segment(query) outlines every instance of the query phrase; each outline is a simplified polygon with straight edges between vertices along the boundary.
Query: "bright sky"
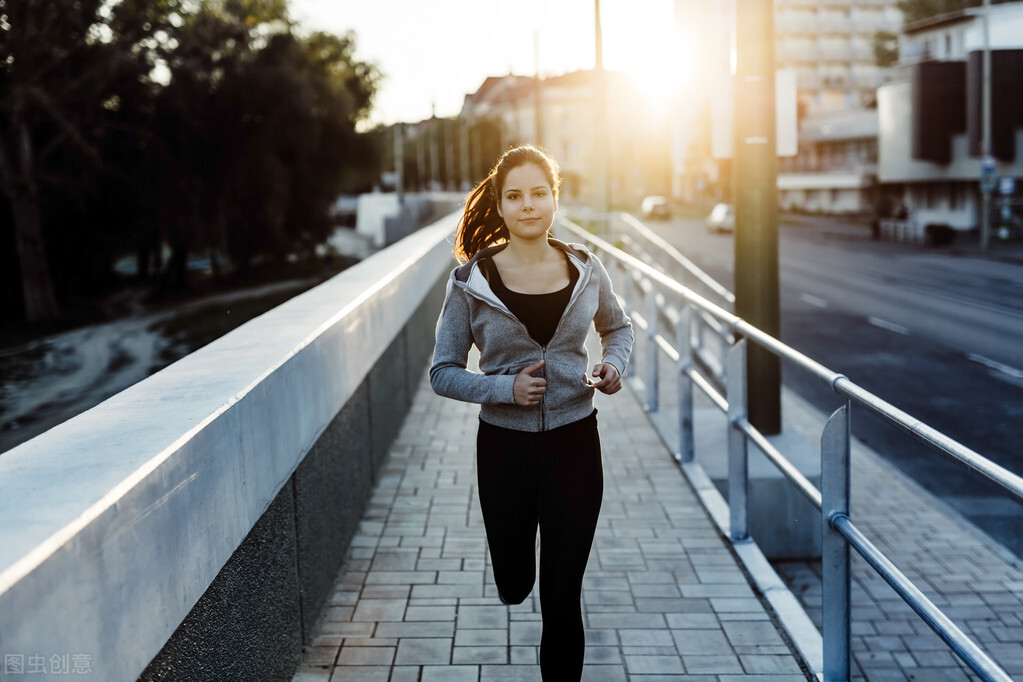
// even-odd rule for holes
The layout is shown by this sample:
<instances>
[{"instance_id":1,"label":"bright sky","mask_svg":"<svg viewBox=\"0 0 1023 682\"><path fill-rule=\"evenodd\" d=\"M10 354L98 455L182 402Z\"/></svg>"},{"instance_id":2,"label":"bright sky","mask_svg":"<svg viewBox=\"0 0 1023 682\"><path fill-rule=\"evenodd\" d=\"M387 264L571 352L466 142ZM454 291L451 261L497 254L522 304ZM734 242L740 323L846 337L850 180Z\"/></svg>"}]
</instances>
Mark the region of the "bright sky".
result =
<instances>
[{"instance_id":1,"label":"bright sky","mask_svg":"<svg viewBox=\"0 0 1023 682\"><path fill-rule=\"evenodd\" d=\"M595 66L594 0L290 0L292 15L308 30L323 30L338 34L353 30L357 37L357 58L375 63L385 76L375 104L372 122L418 121L429 117L435 103L437 116L454 116L460 111L465 94L475 92L487 76L535 74L554 75ZM605 68L638 74L644 73L644 65L678 63L678 41L673 39L673 0L601 0L601 10ZM646 71L647 80L662 74Z\"/></svg>"}]
</instances>

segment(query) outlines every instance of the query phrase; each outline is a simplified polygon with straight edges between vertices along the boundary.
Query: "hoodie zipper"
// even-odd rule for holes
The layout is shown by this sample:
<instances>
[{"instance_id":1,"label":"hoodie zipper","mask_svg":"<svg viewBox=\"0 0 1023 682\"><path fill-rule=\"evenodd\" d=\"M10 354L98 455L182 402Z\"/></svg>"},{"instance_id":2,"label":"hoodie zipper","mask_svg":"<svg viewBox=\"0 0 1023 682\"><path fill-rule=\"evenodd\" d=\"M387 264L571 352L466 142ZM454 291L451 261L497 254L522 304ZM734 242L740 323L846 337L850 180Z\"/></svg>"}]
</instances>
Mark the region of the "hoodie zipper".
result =
<instances>
[{"instance_id":1,"label":"hoodie zipper","mask_svg":"<svg viewBox=\"0 0 1023 682\"><path fill-rule=\"evenodd\" d=\"M466 291L474 297L501 312L517 322L522 328L528 338L539 346L544 364L542 371L542 376L546 381L547 375L547 369L546 356L547 346L539 343L529 335L528 329L522 321L503 305L496 306L484 296L478 294L470 288L466 287ZM572 296L565 308L551 337L551 342L556 337L571 308L577 301L582 291L589 282L581 282L584 275L591 274L585 270L580 273L580 280L577 284ZM540 432L546 431L546 390L540 401Z\"/></svg>"},{"instance_id":2,"label":"hoodie zipper","mask_svg":"<svg viewBox=\"0 0 1023 682\"><path fill-rule=\"evenodd\" d=\"M542 432L546 431L546 390L540 399L540 431ZM544 363L542 370L543 377L546 381L547 376L546 353L547 348L546 345L541 345L542 359Z\"/></svg>"}]
</instances>

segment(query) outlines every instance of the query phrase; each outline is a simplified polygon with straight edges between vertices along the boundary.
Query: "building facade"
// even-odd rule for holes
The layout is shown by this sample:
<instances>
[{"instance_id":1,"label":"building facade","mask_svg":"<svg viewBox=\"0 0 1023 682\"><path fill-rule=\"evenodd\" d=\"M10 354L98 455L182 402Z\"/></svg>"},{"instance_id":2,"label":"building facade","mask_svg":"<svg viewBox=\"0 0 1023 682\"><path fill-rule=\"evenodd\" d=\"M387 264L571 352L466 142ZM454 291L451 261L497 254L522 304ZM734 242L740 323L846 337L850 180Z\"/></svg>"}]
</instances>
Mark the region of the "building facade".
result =
<instances>
[{"instance_id":1,"label":"building facade","mask_svg":"<svg viewBox=\"0 0 1023 682\"><path fill-rule=\"evenodd\" d=\"M914 239L925 239L936 230L970 231L980 226L983 122L982 100L983 10L978 8L960 11L907 25L899 38L899 78L878 90L879 132L879 199L883 214L903 214L910 224L907 229ZM999 178L1009 179L999 184L1003 190L1013 188L1023 175L1023 1L996 5L990 7L991 87L991 151L993 159L992 183ZM996 192L993 224L1018 222L1018 192Z\"/></svg>"},{"instance_id":2,"label":"building facade","mask_svg":"<svg viewBox=\"0 0 1023 682\"><path fill-rule=\"evenodd\" d=\"M903 22L896 0L775 0L775 60L777 69L795 73L798 126L797 154L778 159L779 206L784 210L836 214L868 214L874 212L876 197L877 130L876 89L893 77L888 69L878 66L874 46L876 36L896 36ZM721 86L731 80L734 0L676 0L675 8L681 34L698 44L698 53L706 56L708 76L693 86L695 98L686 98L688 109L675 113L673 192L684 201L725 201L730 194L731 163L716 151L715 139L733 134L729 122L724 130L715 130L715 122L731 120L718 112L731 106L731 88ZM686 23L701 27L699 31L687 30Z\"/></svg>"},{"instance_id":3,"label":"building facade","mask_svg":"<svg viewBox=\"0 0 1023 682\"><path fill-rule=\"evenodd\" d=\"M601 96L594 70L583 70L540 79L512 75L488 78L479 90L466 96L457 121L468 133L468 154L485 160L471 171L475 182L482 178L501 152L513 146L526 143L542 146L558 160L563 177L562 200L599 205L606 195L609 207L633 207L645 194L664 194L669 192L670 154L665 142L668 137L666 112L645 104L646 95L621 73L605 71L604 106L597 106ZM488 146L487 135L500 144Z\"/></svg>"}]
</instances>

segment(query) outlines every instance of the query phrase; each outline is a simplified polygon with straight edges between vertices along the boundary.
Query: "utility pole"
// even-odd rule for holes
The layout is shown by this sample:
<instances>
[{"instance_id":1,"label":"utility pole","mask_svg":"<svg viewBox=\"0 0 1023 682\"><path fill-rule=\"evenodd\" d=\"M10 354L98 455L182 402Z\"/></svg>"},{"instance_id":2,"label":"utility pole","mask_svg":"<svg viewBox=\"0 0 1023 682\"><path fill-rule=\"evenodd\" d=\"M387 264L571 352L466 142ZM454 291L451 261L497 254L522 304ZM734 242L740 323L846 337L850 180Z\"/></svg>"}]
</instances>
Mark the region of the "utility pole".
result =
<instances>
[{"instance_id":1,"label":"utility pole","mask_svg":"<svg viewBox=\"0 0 1023 682\"><path fill-rule=\"evenodd\" d=\"M458 191L469 191L473 184L473 175L469 168L469 121L464 119L458 119L459 129L461 132L461 144L458 145L461 157L461 183L458 187Z\"/></svg>"},{"instance_id":2,"label":"utility pole","mask_svg":"<svg viewBox=\"0 0 1023 682\"><path fill-rule=\"evenodd\" d=\"M455 169L455 139L457 120L444 119L442 129L444 133L445 182L442 189L447 190L457 189L457 185Z\"/></svg>"},{"instance_id":3,"label":"utility pole","mask_svg":"<svg viewBox=\"0 0 1023 682\"><path fill-rule=\"evenodd\" d=\"M539 31L534 31L534 110L534 140L535 144L542 147L543 143L542 95L542 85L540 69L540 48Z\"/></svg>"},{"instance_id":4,"label":"utility pole","mask_svg":"<svg viewBox=\"0 0 1023 682\"><path fill-rule=\"evenodd\" d=\"M399 205L403 205L404 195L404 123L399 122L395 124L393 128L394 140L394 152L396 175L396 193Z\"/></svg>"},{"instance_id":5,"label":"utility pole","mask_svg":"<svg viewBox=\"0 0 1023 682\"><path fill-rule=\"evenodd\" d=\"M608 142L606 118L606 78L603 61L602 36L600 8L600 0L594 0L595 30L595 47L594 96L593 100L595 129L594 139L596 144L595 173L595 184L598 196L597 208L602 215L605 226L609 226L609 197L607 183L608 179L607 152L606 146Z\"/></svg>"},{"instance_id":6,"label":"utility pole","mask_svg":"<svg viewBox=\"0 0 1023 682\"><path fill-rule=\"evenodd\" d=\"M435 189L439 183L440 171L440 140L439 142L440 131L439 126L440 122L436 115L436 107L434 102L432 108L431 118L428 125L428 139L430 146L429 152L430 168L430 179L427 189L431 191Z\"/></svg>"},{"instance_id":7,"label":"utility pole","mask_svg":"<svg viewBox=\"0 0 1023 682\"><path fill-rule=\"evenodd\" d=\"M735 0L735 38L736 62L734 111L735 125L733 194L735 203L734 267L735 275L735 314L777 339L780 334L777 203L777 159L773 1L769 0ZM758 345L749 344L747 357L749 422L767 436L781 432L780 386L781 382L780 358Z\"/></svg>"},{"instance_id":8,"label":"utility pole","mask_svg":"<svg viewBox=\"0 0 1023 682\"><path fill-rule=\"evenodd\" d=\"M981 184L982 202L980 238L980 246L982 250L988 250L990 243L991 223L991 194L994 182L994 160L992 156L991 127L991 60L990 37L990 0L983 0L983 30L984 40L982 70L982 164Z\"/></svg>"}]
</instances>

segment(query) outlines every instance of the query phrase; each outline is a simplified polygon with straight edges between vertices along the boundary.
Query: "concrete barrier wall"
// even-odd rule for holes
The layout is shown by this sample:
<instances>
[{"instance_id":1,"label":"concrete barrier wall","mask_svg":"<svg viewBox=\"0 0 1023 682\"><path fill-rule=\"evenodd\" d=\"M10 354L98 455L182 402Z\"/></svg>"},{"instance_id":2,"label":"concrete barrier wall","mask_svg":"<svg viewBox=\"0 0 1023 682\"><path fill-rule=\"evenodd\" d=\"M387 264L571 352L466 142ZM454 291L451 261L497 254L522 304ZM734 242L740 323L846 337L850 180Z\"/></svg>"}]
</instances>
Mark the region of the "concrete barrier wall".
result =
<instances>
[{"instance_id":1,"label":"concrete barrier wall","mask_svg":"<svg viewBox=\"0 0 1023 682\"><path fill-rule=\"evenodd\" d=\"M376 473L432 352L433 330L451 260L450 243L456 216L449 216L247 324L83 414L0 456L0 654L42 657L46 671L33 679L64 679L53 662L67 656L101 680L163 679L214 680L287 679L299 659L302 636L315 618L357 525Z\"/></svg>"}]
</instances>

